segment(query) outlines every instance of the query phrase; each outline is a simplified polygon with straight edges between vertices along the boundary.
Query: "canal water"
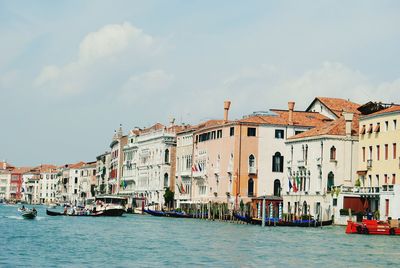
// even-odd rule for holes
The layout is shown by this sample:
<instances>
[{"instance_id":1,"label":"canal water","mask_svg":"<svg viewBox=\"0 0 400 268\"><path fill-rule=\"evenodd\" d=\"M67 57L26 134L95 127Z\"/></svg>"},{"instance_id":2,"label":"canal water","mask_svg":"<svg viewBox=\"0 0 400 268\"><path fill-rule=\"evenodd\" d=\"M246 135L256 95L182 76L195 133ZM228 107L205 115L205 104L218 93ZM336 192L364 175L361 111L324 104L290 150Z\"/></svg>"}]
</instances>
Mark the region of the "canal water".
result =
<instances>
[{"instance_id":1,"label":"canal water","mask_svg":"<svg viewBox=\"0 0 400 268\"><path fill-rule=\"evenodd\" d=\"M346 235L343 227L305 228L275 227L264 227L202 220L163 218L141 215L128 215L121 217L51 217L46 215L44 207L38 207L38 217L34 220L25 220L18 216L17 206L0 205L0 267L165 267L373 267L397 267L400 263L400 236L378 236Z\"/></svg>"}]
</instances>

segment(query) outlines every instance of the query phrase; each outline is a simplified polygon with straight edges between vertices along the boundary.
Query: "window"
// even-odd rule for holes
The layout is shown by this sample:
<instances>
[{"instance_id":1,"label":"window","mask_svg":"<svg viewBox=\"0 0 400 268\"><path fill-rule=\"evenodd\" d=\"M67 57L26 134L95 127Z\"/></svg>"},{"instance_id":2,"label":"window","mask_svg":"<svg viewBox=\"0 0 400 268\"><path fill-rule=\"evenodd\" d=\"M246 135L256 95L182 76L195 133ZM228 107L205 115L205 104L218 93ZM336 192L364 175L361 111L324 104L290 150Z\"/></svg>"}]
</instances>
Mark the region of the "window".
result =
<instances>
[{"instance_id":1,"label":"window","mask_svg":"<svg viewBox=\"0 0 400 268\"><path fill-rule=\"evenodd\" d=\"M165 150L164 161L165 163L169 163L170 162L169 157L169 150L167 149Z\"/></svg>"},{"instance_id":2,"label":"window","mask_svg":"<svg viewBox=\"0 0 400 268\"><path fill-rule=\"evenodd\" d=\"M256 136L256 128L248 127L247 132L247 136Z\"/></svg>"},{"instance_id":3,"label":"window","mask_svg":"<svg viewBox=\"0 0 400 268\"><path fill-rule=\"evenodd\" d=\"M384 183L387 184L388 184L388 175L386 174L384 174Z\"/></svg>"},{"instance_id":4,"label":"window","mask_svg":"<svg viewBox=\"0 0 400 268\"><path fill-rule=\"evenodd\" d=\"M75 183L78 183L78 179L79 178L75 177Z\"/></svg>"},{"instance_id":5,"label":"window","mask_svg":"<svg viewBox=\"0 0 400 268\"><path fill-rule=\"evenodd\" d=\"M397 120L393 120L393 125L395 131L397 128Z\"/></svg>"},{"instance_id":6,"label":"window","mask_svg":"<svg viewBox=\"0 0 400 268\"><path fill-rule=\"evenodd\" d=\"M281 184L279 179L276 179L274 182L274 196L280 196L281 194Z\"/></svg>"},{"instance_id":7,"label":"window","mask_svg":"<svg viewBox=\"0 0 400 268\"><path fill-rule=\"evenodd\" d=\"M367 126L363 125L360 131L360 134L363 135L364 135L366 131L366 127Z\"/></svg>"},{"instance_id":8,"label":"window","mask_svg":"<svg viewBox=\"0 0 400 268\"><path fill-rule=\"evenodd\" d=\"M388 144L385 144L385 160L388 160Z\"/></svg>"},{"instance_id":9,"label":"window","mask_svg":"<svg viewBox=\"0 0 400 268\"><path fill-rule=\"evenodd\" d=\"M380 132L380 123L376 123L378 124L375 126L374 132L376 132L376 133Z\"/></svg>"},{"instance_id":10,"label":"window","mask_svg":"<svg viewBox=\"0 0 400 268\"><path fill-rule=\"evenodd\" d=\"M299 134L304 132L305 131L296 130L295 133L295 135Z\"/></svg>"},{"instance_id":11,"label":"window","mask_svg":"<svg viewBox=\"0 0 400 268\"><path fill-rule=\"evenodd\" d=\"M254 168L255 166L255 159L254 155L250 155L249 158L249 166L250 168Z\"/></svg>"},{"instance_id":12,"label":"window","mask_svg":"<svg viewBox=\"0 0 400 268\"><path fill-rule=\"evenodd\" d=\"M331 191L333 186L334 186L334 176L333 172L329 172L327 182L327 191L329 192Z\"/></svg>"},{"instance_id":13,"label":"window","mask_svg":"<svg viewBox=\"0 0 400 268\"><path fill-rule=\"evenodd\" d=\"M169 173L165 173L164 176L164 187L169 187L168 174Z\"/></svg>"},{"instance_id":14,"label":"window","mask_svg":"<svg viewBox=\"0 0 400 268\"><path fill-rule=\"evenodd\" d=\"M370 124L368 129L367 132L368 133L372 133L373 129L373 124Z\"/></svg>"},{"instance_id":15,"label":"window","mask_svg":"<svg viewBox=\"0 0 400 268\"><path fill-rule=\"evenodd\" d=\"M362 147L362 157L364 163L365 161L365 147Z\"/></svg>"},{"instance_id":16,"label":"window","mask_svg":"<svg viewBox=\"0 0 400 268\"><path fill-rule=\"evenodd\" d=\"M333 145L330 150L330 159L331 161L335 161L336 159L336 149Z\"/></svg>"},{"instance_id":17,"label":"window","mask_svg":"<svg viewBox=\"0 0 400 268\"><path fill-rule=\"evenodd\" d=\"M280 129L276 129L275 132L275 138L278 139L284 139L284 130Z\"/></svg>"},{"instance_id":18,"label":"window","mask_svg":"<svg viewBox=\"0 0 400 268\"><path fill-rule=\"evenodd\" d=\"M380 160L380 146L378 145L376 146L377 156L377 160Z\"/></svg>"},{"instance_id":19,"label":"window","mask_svg":"<svg viewBox=\"0 0 400 268\"><path fill-rule=\"evenodd\" d=\"M380 186L379 181L379 176L377 173L376 178L378 188Z\"/></svg>"},{"instance_id":20,"label":"window","mask_svg":"<svg viewBox=\"0 0 400 268\"><path fill-rule=\"evenodd\" d=\"M249 197L254 196L254 182L252 178L251 177L248 181L248 195Z\"/></svg>"},{"instance_id":21,"label":"window","mask_svg":"<svg viewBox=\"0 0 400 268\"><path fill-rule=\"evenodd\" d=\"M234 127L230 127L230 136L234 136Z\"/></svg>"},{"instance_id":22,"label":"window","mask_svg":"<svg viewBox=\"0 0 400 268\"><path fill-rule=\"evenodd\" d=\"M216 137L216 131L212 131L211 134L211 139L215 139Z\"/></svg>"},{"instance_id":23,"label":"window","mask_svg":"<svg viewBox=\"0 0 400 268\"><path fill-rule=\"evenodd\" d=\"M396 159L396 143L393 143L393 159Z\"/></svg>"},{"instance_id":24,"label":"window","mask_svg":"<svg viewBox=\"0 0 400 268\"><path fill-rule=\"evenodd\" d=\"M217 138L222 138L222 130L217 130Z\"/></svg>"},{"instance_id":25,"label":"window","mask_svg":"<svg viewBox=\"0 0 400 268\"><path fill-rule=\"evenodd\" d=\"M389 125L389 122L387 121L385 121L385 131L388 131L389 126L388 128Z\"/></svg>"},{"instance_id":26,"label":"window","mask_svg":"<svg viewBox=\"0 0 400 268\"><path fill-rule=\"evenodd\" d=\"M283 172L283 165L284 157L278 152L276 152L274 156L273 154L272 165L272 171L275 172Z\"/></svg>"},{"instance_id":27,"label":"window","mask_svg":"<svg viewBox=\"0 0 400 268\"><path fill-rule=\"evenodd\" d=\"M337 198L334 198L333 201L333 206L336 207L337 205Z\"/></svg>"},{"instance_id":28,"label":"window","mask_svg":"<svg viewBox=\"0 0 400 268\"><path fill-rule=\"evenodd\" d=\"M396 174L392 174L392 184L394 185L396 182Z\"/></svg>"},{"instance_id":29,"label":"window","mask_svg":"<svg viewBox=\"0 0 400 268\"><path fill-rule=\"evenodd\" d=\"M367 159L372 160L372 155L373 149L372 148L374 147L370 146L369 147L369 158Z\"/></svg>"},{"instance_id":30,"label":"window","mask_svg":"<svg viewBox=\"0 0 400 268\"><path fill-rule=\"evenodd\" d=\"M77 189L74 189L74 194L77 194Z\"/></svg>"}]
</instances>

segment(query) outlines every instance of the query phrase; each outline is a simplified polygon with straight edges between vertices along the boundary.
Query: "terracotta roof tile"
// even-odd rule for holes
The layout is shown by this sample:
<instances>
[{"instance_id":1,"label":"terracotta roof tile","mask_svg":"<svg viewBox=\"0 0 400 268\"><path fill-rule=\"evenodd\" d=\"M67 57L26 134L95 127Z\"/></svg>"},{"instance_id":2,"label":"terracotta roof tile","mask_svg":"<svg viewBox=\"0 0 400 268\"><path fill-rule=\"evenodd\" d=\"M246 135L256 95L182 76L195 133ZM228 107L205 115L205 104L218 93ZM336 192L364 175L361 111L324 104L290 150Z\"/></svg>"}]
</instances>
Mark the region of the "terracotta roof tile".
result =
<instances>
[{"instance_id":1,"label":"terracotta roof tile","mask_svg":"<svg viewBox=\"0 0 400 268\"><path fill-rule=\"evenodd\" d=\"M373 115L383 114L388 113L399 111L400 111L400 105L394 105L390 106L390 107L379 111L368 115L368 116Z\"/></svg>"},{"instance_id":2,"label":"terracotta roof tile","mask_svg":"<svg viewBox=\"0 0 400 268\"><path fill-rule=\"evenodd\" d=\"M320 97L316 97L316 100L318 100L322 103L337 116L339 117L341 116L343 111L353 113L359 114L360 113L357 109L361 106L358 104L344 99L338 98Z\"/></svg>"},{"instance_id":3,"label":"terracotta roof tile","mask_svg":"<svg viewBox=\"0 0 400 268\"><path fill-rule=\"evenodd\" d=\"M264 124L279 125L289 125L289 111L285 110L271 109L276 115L253 115L243 119L237 121L239 122L246 123ZM293 125L298 126L315 127L323 124L332 120L327 117L318 113L314 112L293 111Z\"/></svg>"},{"instance_id":4,"label":"terracotta roof tile","mask_svg":"<svg viewBox=\"0 0 400 268\"><path fill-rule=\"evenodd\" d=\"M335 120L309 130L288 138L290 140L295 139L299 139L309 137L321 136L325 135L344 136L346 135L345 130L345 121L343 116L341 116L341 117ZM352 135L354 136L358 136L359 126L359 115L355 114L352 123Z\"/></svg>"}]
</instances>

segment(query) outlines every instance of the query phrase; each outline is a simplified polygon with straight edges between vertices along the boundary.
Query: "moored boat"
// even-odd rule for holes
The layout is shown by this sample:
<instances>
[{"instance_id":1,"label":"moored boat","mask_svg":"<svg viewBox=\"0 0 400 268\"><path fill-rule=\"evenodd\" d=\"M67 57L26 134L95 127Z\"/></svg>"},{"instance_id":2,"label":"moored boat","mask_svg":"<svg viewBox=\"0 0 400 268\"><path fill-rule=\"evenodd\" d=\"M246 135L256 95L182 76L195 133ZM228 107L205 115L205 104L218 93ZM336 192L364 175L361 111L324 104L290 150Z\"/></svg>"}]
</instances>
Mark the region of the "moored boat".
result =
<instances>
[{"instance_id":1,"label":"moored boat","mask_svg":"<svg viewBox=\"0 0 400 268\"><path fill-rule=\"evenodd\" d=\"M276 218L266 218L265 222L265 226L291 227L316 227L327 226L332 225L333 221L332 220L324 221L317 221L312 219L310 220L302 220L284 221L280 219ZM262 219L258 218L252 218L235 214L234 213L234 217L239 220L244 222L253 224L258 225L262 225Z\"/></svg>"},{"instance_id":2,"label":"moored boat","mask_svg":"<svg viewBox=\"0 0 400 268\"><path fill-rule=\"evenodd\" d=\"M346 229L346 234L359 234L384 235L400 235L400 231L399 222L398 220L393 220L385 221L373 220L363 219L361 223L350 221L349 220Z\"/></svg>"}]
</instances>

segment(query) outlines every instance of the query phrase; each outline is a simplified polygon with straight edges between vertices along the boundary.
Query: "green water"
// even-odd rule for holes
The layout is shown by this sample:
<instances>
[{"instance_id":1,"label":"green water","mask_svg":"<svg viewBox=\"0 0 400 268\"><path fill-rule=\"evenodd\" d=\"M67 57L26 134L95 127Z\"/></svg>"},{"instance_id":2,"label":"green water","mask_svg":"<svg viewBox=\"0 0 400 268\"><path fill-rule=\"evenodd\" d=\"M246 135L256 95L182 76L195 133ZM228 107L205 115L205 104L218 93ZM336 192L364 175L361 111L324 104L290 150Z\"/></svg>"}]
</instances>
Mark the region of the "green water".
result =
<instances>
[{"instance_id":1,"label":"green water","mask_svg":"<svg viewBox=\"0 0 400 268\"><path fill-rule=\"evenodd\" d=\"M346 235L343 227L305 228L275 227L266 227L254 226L201 220L165 218L137 215L127 215L123 217L52 217L45 215L45 208L39 207L37 220L25 220L18 216L17 207L0 205L0 267L165 267L396 267L400 265L400 236L378 236Z\"/></svg>"}]
</instances>

